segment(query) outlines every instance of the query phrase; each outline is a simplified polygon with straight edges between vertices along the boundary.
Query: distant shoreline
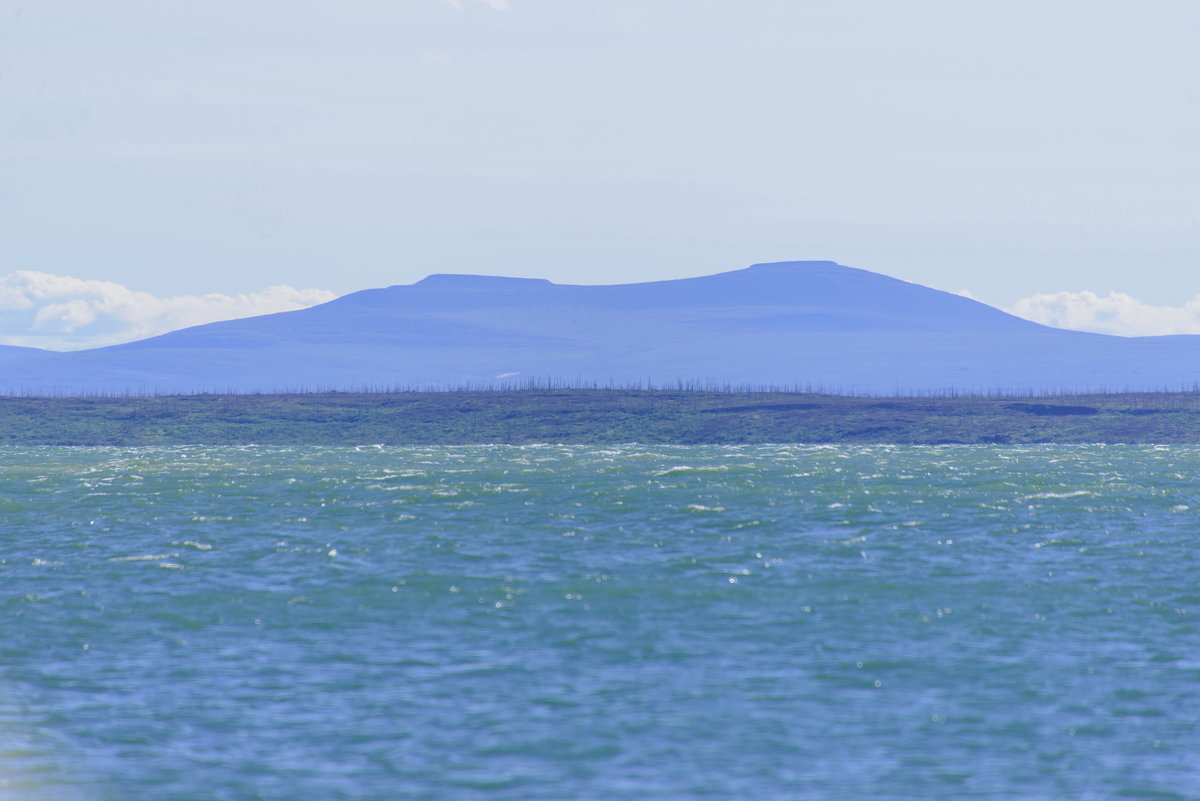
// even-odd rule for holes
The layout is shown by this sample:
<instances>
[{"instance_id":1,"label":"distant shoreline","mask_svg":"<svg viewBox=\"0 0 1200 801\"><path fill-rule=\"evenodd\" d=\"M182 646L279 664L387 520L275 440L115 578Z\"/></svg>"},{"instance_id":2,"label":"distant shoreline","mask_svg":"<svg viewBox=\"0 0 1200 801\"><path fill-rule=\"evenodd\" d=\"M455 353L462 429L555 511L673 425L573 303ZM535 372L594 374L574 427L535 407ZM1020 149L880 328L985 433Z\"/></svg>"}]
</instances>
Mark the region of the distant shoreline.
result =
<instances>
[{"instance_id":1,"label":"distant shoreline","mask_svg":"<svg viewBox=\"0 0 1200 801\"><path fill-rule=\"evenodd\" d=\"M521 444L544 443L606 444L636 442L670 444L840 443L919 444L1135 443L1200 444L1200 392L1150 392L1005 396L957 395L914 397L843 396L807 392L601 389L516 389L370 393L224 394L145 397L0 397L0 444L5 445L332 445L390 444L403 445Z\"/></svg>"}]
</instances>

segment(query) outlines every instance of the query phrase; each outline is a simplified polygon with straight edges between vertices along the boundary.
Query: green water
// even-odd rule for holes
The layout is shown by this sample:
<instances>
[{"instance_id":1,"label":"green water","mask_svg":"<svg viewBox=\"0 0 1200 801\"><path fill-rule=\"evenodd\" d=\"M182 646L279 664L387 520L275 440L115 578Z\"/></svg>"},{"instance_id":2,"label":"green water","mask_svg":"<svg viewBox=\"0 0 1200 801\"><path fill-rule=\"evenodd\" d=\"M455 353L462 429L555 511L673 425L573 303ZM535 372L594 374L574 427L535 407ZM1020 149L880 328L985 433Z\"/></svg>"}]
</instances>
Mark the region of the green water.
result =
<instances>
[{"instance_id":1,"label":"green water","mask_svg":"<svg viewBox=\"0 0 1200 801\"><path fill-rule=\"evenodd\" d=\"M1200 480L1200 449L1181 447L486 447L452 448L0 448L0 799L109 800L283 799L1033 799L1200 798Z\"/></svg>"}]
</instances>

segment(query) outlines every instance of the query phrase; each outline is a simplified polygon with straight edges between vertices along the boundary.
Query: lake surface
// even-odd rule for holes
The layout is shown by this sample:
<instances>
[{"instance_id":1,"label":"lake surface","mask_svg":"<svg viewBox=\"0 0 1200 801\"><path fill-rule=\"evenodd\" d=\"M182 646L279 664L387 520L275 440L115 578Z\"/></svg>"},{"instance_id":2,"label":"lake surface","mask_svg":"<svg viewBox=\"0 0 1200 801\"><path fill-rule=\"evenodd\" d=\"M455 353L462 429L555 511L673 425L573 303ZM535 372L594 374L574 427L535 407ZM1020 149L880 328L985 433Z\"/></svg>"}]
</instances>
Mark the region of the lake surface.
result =
<instances>
[{"instance_id":1,"label":"lake surface","mask_svg":"<svg viewBox=\"0 0 1200 801\"><path fill-rule=\"evenodd\" d=\"M1200 797L1200 448L1127 446L949 447L421 447L417 448L0 448L0 799L107 801L410 799L1192 799Z\"/></svg>"}]
</instances>

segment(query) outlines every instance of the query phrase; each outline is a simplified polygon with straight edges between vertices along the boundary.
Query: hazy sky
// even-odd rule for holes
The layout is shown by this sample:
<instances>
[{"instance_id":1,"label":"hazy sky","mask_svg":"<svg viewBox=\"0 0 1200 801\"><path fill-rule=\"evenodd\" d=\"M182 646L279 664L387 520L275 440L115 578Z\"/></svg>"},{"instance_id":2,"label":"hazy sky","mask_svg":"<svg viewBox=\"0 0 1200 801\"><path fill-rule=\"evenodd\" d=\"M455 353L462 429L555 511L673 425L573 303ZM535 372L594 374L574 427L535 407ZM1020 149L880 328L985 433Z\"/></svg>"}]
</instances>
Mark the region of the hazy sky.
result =
<instances>
[{"instance_id":1,"label":"hazy sky","mask_svg":"<svg viewBox=\"0 0 1200 801\"><path fill-rule=\"evenodd\" d=\"M1140 303L1183 307L1200 291L1200 5L1191 0L911 0L457 0L0 0L0 277L20 270L114 283L158 296L261 293L270 285L341 292L416 280L431 272L472 272L545 277L558 282L603 283L683 277L783 259L831 259L1008 306L1037 293L1071 292L1075 302L1123 291Z\"/></svg>"}]
</instances>

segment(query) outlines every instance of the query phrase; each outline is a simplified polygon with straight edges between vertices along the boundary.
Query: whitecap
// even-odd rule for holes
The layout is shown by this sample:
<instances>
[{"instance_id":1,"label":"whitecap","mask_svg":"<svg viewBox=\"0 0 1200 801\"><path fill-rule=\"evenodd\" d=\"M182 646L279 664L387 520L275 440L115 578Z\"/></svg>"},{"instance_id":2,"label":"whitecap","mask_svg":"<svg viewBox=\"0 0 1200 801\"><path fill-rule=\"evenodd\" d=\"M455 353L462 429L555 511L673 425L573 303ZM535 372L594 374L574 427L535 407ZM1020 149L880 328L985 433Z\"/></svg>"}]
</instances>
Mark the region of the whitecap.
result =
<instances>
[{"instance_id":1,"label":"whitecap","mask_svg":"<svg viewBox=\"0 0 1200 801\"><path fill-rule=\"evenodd\" d=\"M118 557L111 557L106 561L115 562L155 561L179 557L179 553L173 553L169 554L158 554L138 555Z\"/></svg>"},{"instance_id":2,"label":"whitecap","mask_svg":"<svg viewBox=\"0 0 1200 801\"><path fill-rule=\"evenodd\" d=\"M1071 492L1043 492L1026 496L1021 500L1046 499L1062 499L1078 497L1087 497L1094 496L1096 493L1086 490L1078 490Z\"/></svg>"}]
</instances>

